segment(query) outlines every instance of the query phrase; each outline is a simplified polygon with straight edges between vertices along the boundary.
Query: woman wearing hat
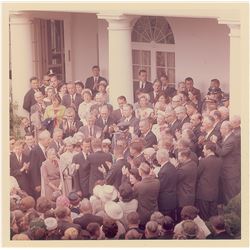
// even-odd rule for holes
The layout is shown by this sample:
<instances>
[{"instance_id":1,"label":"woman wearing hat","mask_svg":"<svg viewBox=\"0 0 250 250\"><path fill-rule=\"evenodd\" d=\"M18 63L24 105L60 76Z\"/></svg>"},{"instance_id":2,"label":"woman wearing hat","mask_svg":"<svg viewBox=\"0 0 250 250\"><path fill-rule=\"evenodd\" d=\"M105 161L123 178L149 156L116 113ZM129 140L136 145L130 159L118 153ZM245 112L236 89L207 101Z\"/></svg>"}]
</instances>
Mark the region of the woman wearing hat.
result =
<instances>
[{"instance_id":1,"label":"woman wearing hat","mask_svg":"<svg viewBox=\"0 0 250 250\"><path fill-rule=\"evenodd\" d=\"M62 172L59 166L59 160L57 156L56 152L54 148L50 148L47 152L47 160L42 163L41 170L41 195L47 197L51 201L53 192L58 191L62 191L60 192L64 193L64 185Z\"/></svg>"},{"instance_id":2,"label":"woman wearing hat","mask_svg":"<svg viewBox=\"0 0 250 250\"><path fill-rule=\"evenodd\" d=\"M46 106L48 106L52 104L52 100L54 95L55 95L55 91L53 87L51 86L47 86L45 89L45 98L43 100Z\"/></svg>"},{"instance_id":3,"label":"woman wearing hat","mask_svg":"<svg viewBox=\"0 0 250 250\"><path fill-rule=\"evenodd\" d=\"M72 137L66 137L68 138L64 139L64 143L66 147L66 151L62 154L60 156L60 160L59 165L63 176L63 180L65 192L66 197L72 190L72 178L77 170L77 165L72 163L73 156L77 154L78 153L74 151L74 145L76 142L74 138Z\"/></svg>"}]
</instances>

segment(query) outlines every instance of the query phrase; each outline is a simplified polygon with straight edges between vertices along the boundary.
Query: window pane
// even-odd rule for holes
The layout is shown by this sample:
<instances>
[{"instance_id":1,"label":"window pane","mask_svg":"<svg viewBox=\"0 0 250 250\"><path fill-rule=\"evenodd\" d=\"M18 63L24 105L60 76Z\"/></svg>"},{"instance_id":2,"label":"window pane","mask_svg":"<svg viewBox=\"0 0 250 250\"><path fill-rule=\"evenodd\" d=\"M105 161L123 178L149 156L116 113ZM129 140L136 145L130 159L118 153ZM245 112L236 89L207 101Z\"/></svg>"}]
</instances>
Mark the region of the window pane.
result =
<instances>
[{"instance_id":1,"label":"window pane","mask_svg":"<svg viewBox=\"0 0 250 250\"><path fill-rule=\"evenodd\" d=\"M132 50L132 58L133 64L140 64L140 51L138 50Z\"/></svg>"},{"instance_id":2,"label":"window pane","mask_svg":"<svg viewBox=\"0 0 250 250\"><path fill-rule=\"evenodd\" d=\"M141 51L142 55L142 62L141 60L142 65L150 65L151 63L150 51Z\"/></svg>"},{"instance_id":3,"label":"window pane","mask_svg":"<svg viewBox=\"0 0 250 250\"><path fill-rule=\"evenodd\" d=\"M173 52L168 52L167 55L167 67L175 67L175 53Z\"/></svg>"},{"instance_id":4,"label":"window pane","mask_svg":"<svg viewBox=\"0 0 250 250\"><path fill-rule=\"evenodd\" d=\"M175 69L168 69L167 72L169 73L167 73L169 80L170 83L175 83Z\"/></svg>"},{"instance_id":5,"label":"window pane","mask_svg":"<svg viewBox=\"0 0 250 250\"><path fill-rule=\"evenodd\" d=\"M161 75L166 74L166 69L162 67L157 67L157 71L156 69L157 73L157 78L160 78Z\"/></svg>"},{"instance_id":6,"label":"window pane","mask_svg":"<svg viewBox=\"0 0 250 250\"><path fill-rule=\"evenodd\" d=\"M156 52L156 66L165 66L165 53L163 52Z\"/></svg>"}]
</instances>

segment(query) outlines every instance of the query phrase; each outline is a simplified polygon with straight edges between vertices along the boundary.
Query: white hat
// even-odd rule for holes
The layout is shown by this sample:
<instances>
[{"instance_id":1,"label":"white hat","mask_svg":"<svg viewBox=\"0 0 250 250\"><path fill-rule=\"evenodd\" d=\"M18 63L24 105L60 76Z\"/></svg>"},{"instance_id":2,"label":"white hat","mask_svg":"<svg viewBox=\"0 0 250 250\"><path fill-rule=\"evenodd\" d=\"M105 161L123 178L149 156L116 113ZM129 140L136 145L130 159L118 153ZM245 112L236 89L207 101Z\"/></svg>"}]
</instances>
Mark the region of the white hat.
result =
<instances>
[{"instance_id":1,"label":"white hat","mask_svg":"<svg viewBox=\"0 0 250 250\"><path fill-rule=\"evenodd\" d=\"M83 138L84 140L84 134L82 132L78 132L74 134L73 139L77 141L75 142L82 142Z\"/></svg>"},{"instance_id":2,"label":"white hat","mask_svg":"<svg viewBox=\"0 0 250 250\"><path fill-rule=\"evenodd\" d=\"M56 219L52 217L49 217L45 219L44 222L46 226L46 229L49 231L53 230L57 228L58 224Z\"/></svg>"},{"instance_id":3,"label":"white hat","mask_svg":"<svg viewBox=\"0 0 250 250\"><path fill-rule=\"evenodd\" d=\"M105 203L109 201L112 201L116 199L118 195L118 191L116 190L114 186L108 185L102 185L104 186L97 185L93 190L93 194L97 197L98 197Z\"/></svg>"},{"instance_id":4,"label":"white hat","mask_svg":"<svg viewBox=\"0 0 250 250\"><path fill-rule=\"evenodd\" d=\"M77 140L76 142L76 138L74 138L70 136L70 137L65 138L64 140L64 144L67 145L72 145L76 144Z\"/></svg>"},{"instance_id":5,"label":"white hat","mask_svg":"<svg viewBox=\"0 0 250 250\"><path fill-rule=\"evenodd\" d=\"M102 139L102 144L106 144L111 145L112 144L110 140L111 139L104 139L103 141Z\"/></svg>"},{"instance_id":6,"label":"white hat","mask_svg":"<svg viewBox=\"0 0 250 250\"><path fill-rule=\"evenodd\" d=\"M120 205L112 201L110 201L106 203L104 208L106 213L110 218L115 220L119 220L123 218L123 211Z\"/></svg>"}]
</instances>

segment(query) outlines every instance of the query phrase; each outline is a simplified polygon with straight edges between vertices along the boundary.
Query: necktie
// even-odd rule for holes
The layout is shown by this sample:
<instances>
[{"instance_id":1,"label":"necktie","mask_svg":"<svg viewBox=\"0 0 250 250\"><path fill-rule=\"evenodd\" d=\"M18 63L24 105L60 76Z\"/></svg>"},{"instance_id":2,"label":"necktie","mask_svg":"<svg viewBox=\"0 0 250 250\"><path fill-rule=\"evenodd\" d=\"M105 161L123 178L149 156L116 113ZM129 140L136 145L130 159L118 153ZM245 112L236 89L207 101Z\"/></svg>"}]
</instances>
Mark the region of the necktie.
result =
<instances>
[{"instance_id":1,"label":"necktie","mask_svg":"<svg viewBox=\"0 0 250 250\"><path fill-rule=\"evenodd\" d=\"M74 102L74 98L72 94L71 96L71 104L75 103Z\"/></svg>"},{"instance_id":2,"label":"necktie","mask_svg":"<svg viewBox=\"0 0 250 250\"><path fill-rule=\"evenodd\" d=\"M90 126L90 136L93 136L92 126L91 128Z\"/></svg>"}]
</instances>

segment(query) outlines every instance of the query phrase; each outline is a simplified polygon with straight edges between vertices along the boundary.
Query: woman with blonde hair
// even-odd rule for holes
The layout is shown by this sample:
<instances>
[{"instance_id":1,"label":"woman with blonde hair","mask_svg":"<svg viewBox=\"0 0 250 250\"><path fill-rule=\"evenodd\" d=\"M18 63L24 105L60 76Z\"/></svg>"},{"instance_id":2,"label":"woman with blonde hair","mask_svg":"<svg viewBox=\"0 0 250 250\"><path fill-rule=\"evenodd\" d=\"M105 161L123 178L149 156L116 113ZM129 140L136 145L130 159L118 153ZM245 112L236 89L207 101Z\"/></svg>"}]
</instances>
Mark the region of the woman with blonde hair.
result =
<instances>
[{"instance_id":1,"label":"woman with blonde hair","mask_svg":"<svg viewBox=\"0 0 250 250\"><path fill-rule=\"evenodd\" d=\"M69 227L71 228L66 229L64 233L64 236L60 239L65 240L77 240L79 233L77 229L73 227Z\"/></svg>"}]
</instances>

